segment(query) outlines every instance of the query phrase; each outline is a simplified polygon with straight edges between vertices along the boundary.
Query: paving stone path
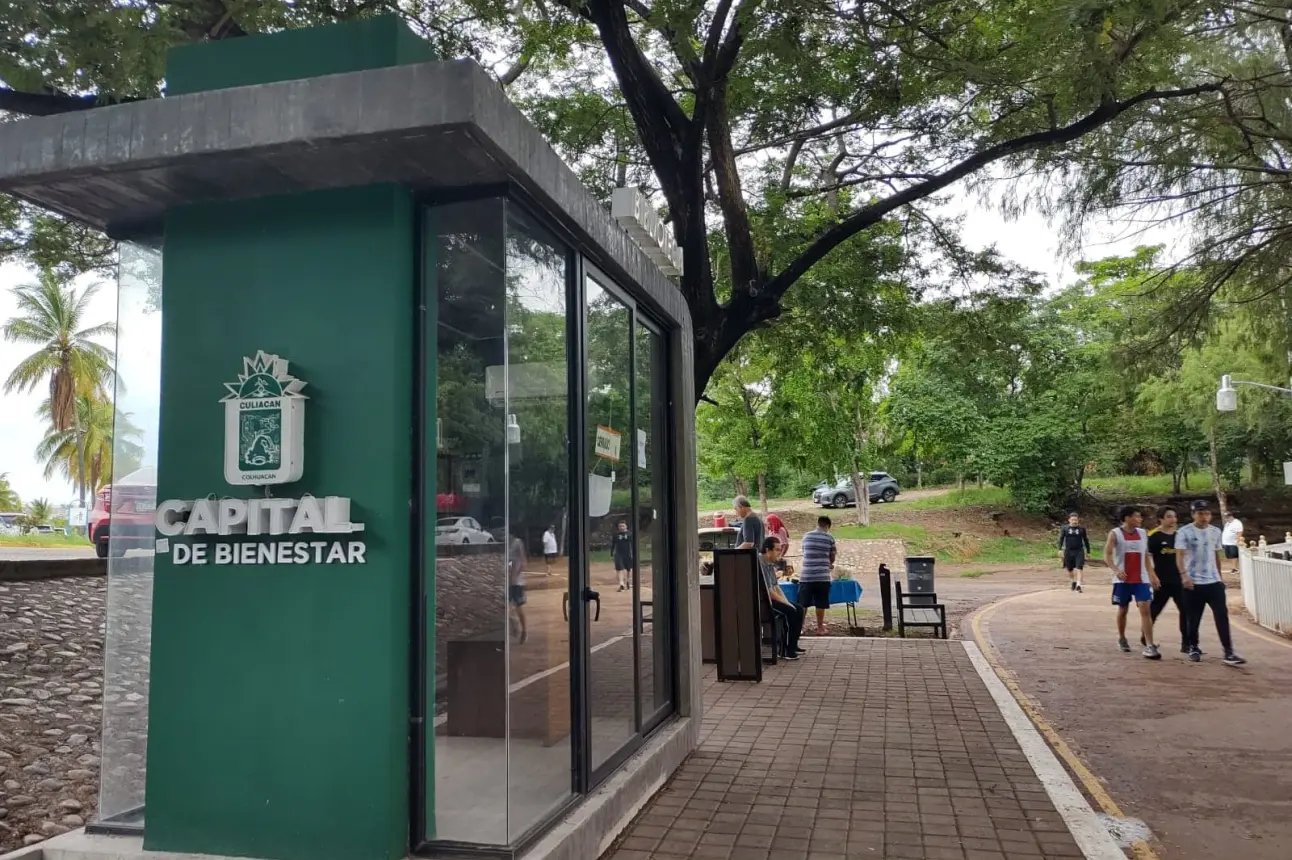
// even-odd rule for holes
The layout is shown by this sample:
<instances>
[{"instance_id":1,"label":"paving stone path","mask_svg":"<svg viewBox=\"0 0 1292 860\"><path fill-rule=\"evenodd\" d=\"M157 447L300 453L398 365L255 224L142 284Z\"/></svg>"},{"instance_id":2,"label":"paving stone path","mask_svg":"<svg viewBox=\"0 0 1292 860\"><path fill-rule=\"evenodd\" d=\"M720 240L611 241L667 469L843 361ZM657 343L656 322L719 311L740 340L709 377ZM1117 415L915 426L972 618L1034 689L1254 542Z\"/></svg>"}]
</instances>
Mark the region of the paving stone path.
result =
<instances>
[{"instance_id":1,"label":"paving stone path","mask_svg":"<svg viewBox=\"0 0 1292 860\"><path fill-rule=\"evenodd\" d=\"M32 582L0 583L0 853L81 826L95 811L101 752L98 741L102 716L102 655L105 580L101 578L72 578Z\"/></svg>"},{"instance_id":2,"label":"paving stone path","mask_svg":"<svg viewBox=\"0 0 1292 860\"><path fill-rule=\"evenodd\" d=\"M701 745L658 796L652 800L605 860L722 860L1058 860L1082 855L959 642L840 638L809 640L810 654L801 661L769 667L761 684L717 682L711 666L706 674L705 709Z\"/></svg>"}]
</instances>

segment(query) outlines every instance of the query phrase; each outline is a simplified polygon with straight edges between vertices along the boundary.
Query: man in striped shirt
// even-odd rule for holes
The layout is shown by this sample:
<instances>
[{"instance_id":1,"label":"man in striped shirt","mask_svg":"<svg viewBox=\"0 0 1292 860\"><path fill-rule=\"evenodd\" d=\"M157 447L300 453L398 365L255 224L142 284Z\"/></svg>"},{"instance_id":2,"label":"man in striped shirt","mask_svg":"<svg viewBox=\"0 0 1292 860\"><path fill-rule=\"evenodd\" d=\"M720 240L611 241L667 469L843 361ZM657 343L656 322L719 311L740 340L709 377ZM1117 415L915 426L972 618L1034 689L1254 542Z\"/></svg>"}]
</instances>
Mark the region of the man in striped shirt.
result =
<instances>
[{"instance_id":1,"label":"man in striped shirt","mask_svg":"<svg viewBox=\"0 0 1292 860\"><path fill-rule=\"evenodd\" d=\"M1207 500L1196 500L1190 505L1193 522L1178 530L1176 538L1176 547L1182 569L1182 585L1190 591L1187 603L1189 611L1189 622L1187 632L1190 647L1189 658L1192 662L1200 662L1202 655L1199 645L1199 629L1205 609L1210 607L1224 653L1223 662L1231 666L1241 666L1247 661L1233 651L1224 585L1219 573L1221 561L1224 557L1221 531L1211 524L1211 513Z\"/></svg>"},{"instance_id":2,"label":"man in striped shirt","mask_svg":"<svg viewBox=\"0 0 1292 860\"><path fill-rule=\"evenodd\" d=\"M802 539L802 564L799 577L798 604L806 610L809 606L815 606L817 621L816 635L827 635L824 623L825 612L830 606L831 573L837 557L836 541L829 533L833 523L828 516L820 516L815 530L806 533Z\"/></svg>"}]
</instances>

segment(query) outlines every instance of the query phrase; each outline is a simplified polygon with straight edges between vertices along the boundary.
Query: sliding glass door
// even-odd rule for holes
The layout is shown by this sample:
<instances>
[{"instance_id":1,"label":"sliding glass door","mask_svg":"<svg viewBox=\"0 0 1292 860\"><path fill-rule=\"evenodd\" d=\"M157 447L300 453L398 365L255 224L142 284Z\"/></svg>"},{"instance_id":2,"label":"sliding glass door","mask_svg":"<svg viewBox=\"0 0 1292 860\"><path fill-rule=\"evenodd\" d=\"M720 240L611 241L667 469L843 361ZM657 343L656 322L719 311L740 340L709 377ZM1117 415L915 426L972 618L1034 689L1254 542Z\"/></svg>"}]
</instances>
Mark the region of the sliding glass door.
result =
<instances>
[{"instance_id":1,"label":"sliding glass door","mask_svg":"<svg viewBox=\"0 0 1292 860\"><path fill-rule=\"evenodd\" d=\"M586 362L584 455L589 473L585 529L583 622L588 634L583 638L587 676L587 744L591 784L599 782L672 707L672 606L664 509L667 502L667 401L666 344L661 333L644 319L637 307L593 270L583 281L586 316Z\"/></svg>"}]
</instances>

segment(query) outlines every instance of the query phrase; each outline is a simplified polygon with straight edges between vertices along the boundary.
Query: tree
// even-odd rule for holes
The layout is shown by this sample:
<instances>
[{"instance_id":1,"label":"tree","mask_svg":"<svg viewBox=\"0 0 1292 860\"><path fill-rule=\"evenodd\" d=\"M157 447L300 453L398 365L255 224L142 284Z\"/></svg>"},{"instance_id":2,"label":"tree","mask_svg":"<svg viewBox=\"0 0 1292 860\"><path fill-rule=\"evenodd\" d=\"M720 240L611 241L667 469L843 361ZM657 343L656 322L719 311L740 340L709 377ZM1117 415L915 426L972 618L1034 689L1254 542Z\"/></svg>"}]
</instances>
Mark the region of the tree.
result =
<instances>
[{"instance_id":1,"label":"tree","mask_svg":"<svg viewBox=\"0 0 1292 860\"><path fill-rule=\"evenodd\" d=\"M12 488L9 481L7 472L0 474L0 511L4 511L8 512L20 510L22 505L19 495Z\"/></svg>"},{"instance_id":2,"label":"tree","mask_svg":"<svg viewBox=\"0 0 1292 860\"><path fill-rule=\"evenodd\" d=\"M82 502L89 491L96 491L111 481L116 457L124 457L123 471L134 471L126 466L137 466L142 462L143 448L136 443L141 431L129 421L129 414L116 412L111 401L100 395L77 395L74 421L67 429L60 431L50 425L37 448L36 457L44 462L44 477L49 478L58 472L74 484ZM38 416L50 421L50 408L48 399L39 407Z\"/></svg>"},{"instance_id":3,"label":"tree","mask_svg":"<svg viewBox=\"0 0 1292 860\"><path fill-rule=\"evenodd\" d=\"M51 270L44 270L37 285L15 287L12 291L18 303L19 315L9 319L2 329L6 340L38 347L37 351L20 361L6 379L4 393L28 392L45 382L49 392L48 418L55 430L65 431L75 420L76 397L104 390L113 379L115 355L112 350L96 342L96 338L116 336L116 325L110 322L81 328L90 303L99 285L91 285L78 293L63 277Z\"/></svg>"},{"instance_id":4,"label":"tree","mask_svg":"<svg viewBox=\"0 0 1292 860\"><path fill-rule=\"evenodd\" d=\"M552 140L595 189L635 182L657 192L685 261L679 285L694 321L696 395L743 336L782 315L788 292L821 262L894 216L929 219L914 206L997 163L1016 169L1055 162L1061 149L1102 128L1131 148L1130 126L1175 101L1211 106L1221 101L1223 81L1210 72L1213 3L1120 0L1093 8L1086 0L1049 0L1005 5L917 0L852 4L718 0L714 4L635 0L560 0L554 4L476 0L228 3L223 0L144 0L122 5L100 0L58 0L10 9L12 32L23 33L8 57L0 109L34 116L82 109L159 94L164 49L177 41L226 38L386 11L401 12L446 55L500 56L495 73ZM95 261L64 223L41 224L26 207L10 205L8 247L33 259L50 247L72 269ZM810 224L783 238L772 227L786 220ZM720 253L713 253L710 219L721 219ZM801 217L824 208L827 218Z\"/></svg>"},{"instance_id":5,"label":"tree","mask_svg":"<svg viewBox=\"0 0 1292 860\"><path fill-rule=\"evenodd\" d=\"M52 514L52 510L47 498L37 498L27 504L20 521L27 532L39 526L49 524Z\"/></svg>"}]
</instances>

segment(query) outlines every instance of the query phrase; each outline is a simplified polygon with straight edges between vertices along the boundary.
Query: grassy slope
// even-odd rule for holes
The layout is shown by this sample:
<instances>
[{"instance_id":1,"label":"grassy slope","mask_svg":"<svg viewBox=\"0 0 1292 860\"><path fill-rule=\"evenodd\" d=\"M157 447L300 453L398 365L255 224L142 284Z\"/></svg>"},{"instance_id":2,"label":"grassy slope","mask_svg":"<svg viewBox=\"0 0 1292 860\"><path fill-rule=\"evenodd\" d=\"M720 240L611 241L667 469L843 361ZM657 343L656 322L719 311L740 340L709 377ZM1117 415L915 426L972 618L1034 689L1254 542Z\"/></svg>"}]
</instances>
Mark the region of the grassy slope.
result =
<instances>
[{"instance_id":1,"label":"grassy slope","mask_svg":"<svg viewBox=\"0 0 1292 860\"><path fill-rule=\"evenodd\" d=\"M934 555L941 561L952 563L970 563L992 565L1035 564L1053 561L1057 552L1051 540L1033 537L986 536L964 532L957 534L951 530L929 528L925 526L894 523L877 523L870 526L841 526L834 531L837 537L847 539L899 539L905 542L909 553L917 555Z\"/></svg>"}]
</instances>

